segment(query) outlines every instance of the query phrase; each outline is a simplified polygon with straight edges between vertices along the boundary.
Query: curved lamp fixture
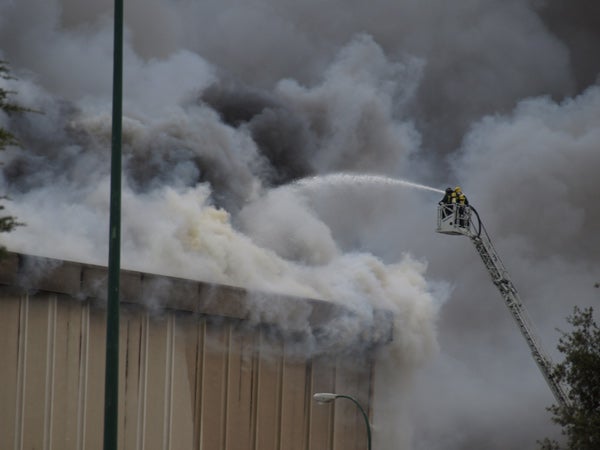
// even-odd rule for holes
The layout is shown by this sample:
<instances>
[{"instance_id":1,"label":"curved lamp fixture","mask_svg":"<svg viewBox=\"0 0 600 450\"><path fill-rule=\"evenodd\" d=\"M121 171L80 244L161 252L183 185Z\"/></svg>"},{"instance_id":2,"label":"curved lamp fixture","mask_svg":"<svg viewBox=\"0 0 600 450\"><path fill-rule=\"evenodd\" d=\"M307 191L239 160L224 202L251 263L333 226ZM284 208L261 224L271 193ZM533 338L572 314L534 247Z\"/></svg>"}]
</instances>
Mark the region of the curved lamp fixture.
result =
<instances>
[{"instance_id":1,"label":"curved lamp fixture","mask_svg":"<svg viewBox=\"0 0 600 450\"><path fill-rule=\"evenodd\" d=\"M347 399L353 402L358 408L362 414L366 425L368 446L368 450L371 450L371 431L368 417L365 411L358 401L354 398L348 395L331 393L315 393L313 396L314 400L321 404L330 403L339 398Z\"/></svg>"}]
</instances>

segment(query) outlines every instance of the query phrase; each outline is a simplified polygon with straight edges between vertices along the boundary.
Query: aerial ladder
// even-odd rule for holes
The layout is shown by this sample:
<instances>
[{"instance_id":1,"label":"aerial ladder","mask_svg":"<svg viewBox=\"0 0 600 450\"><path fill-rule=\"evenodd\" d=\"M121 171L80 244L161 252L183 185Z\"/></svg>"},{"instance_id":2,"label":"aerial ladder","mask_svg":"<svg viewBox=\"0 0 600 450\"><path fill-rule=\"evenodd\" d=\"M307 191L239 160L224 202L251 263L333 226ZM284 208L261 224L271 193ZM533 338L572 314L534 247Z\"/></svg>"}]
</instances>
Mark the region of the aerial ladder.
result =
<instances>
[{"instance_id":1,"label":"aerial ladder","mask_svg":"<svg viewBox=\"0 0 600 450\"><path fill-rule=\"evenodd\" d=\"M544 352L531 324L525 307L521 301L519 295L506 270L476 210L472 206L454 203L439 203L438 210L437 227L436 232L449 235L461 235L469 237L474 245L491 277L494 284L499 291L504 301L527 343L534 359L553 394L561 406L566 407L571 406L566 390L554 377L552 373L552 363L550 359Z\"/></svg>"}]
</instances>

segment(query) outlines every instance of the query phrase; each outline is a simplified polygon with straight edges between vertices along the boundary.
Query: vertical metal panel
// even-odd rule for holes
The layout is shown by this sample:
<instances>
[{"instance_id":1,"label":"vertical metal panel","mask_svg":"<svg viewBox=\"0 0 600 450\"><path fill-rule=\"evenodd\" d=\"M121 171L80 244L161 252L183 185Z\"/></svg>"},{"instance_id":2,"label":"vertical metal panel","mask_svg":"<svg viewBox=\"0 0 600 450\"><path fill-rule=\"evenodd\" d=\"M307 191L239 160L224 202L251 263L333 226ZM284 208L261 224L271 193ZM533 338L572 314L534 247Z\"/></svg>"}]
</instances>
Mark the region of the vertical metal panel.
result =
<instances>
[{"instance_id":1,"label":"vertical metal panel","mask_svg":"<svg viewBox=\"0 0 600 450\"><path fill-rule=\"evenodd\" d=\"M255 338L253 334L241 332L235 327L230 327L228 374L226 417L226 450L253 450L255 427L255 405L256 401L255 380L253 374L255 351Z\"/></svg>"},{"instance_id":2,"label":"vertical metal panel","mask_svg":"<svg viewBox=\"0 0 600 450\"><path fill-rule=\"evenodd\" d=\"M335 416L334 427L334 450L361 450L367 448L367 440L366 425L362 416L357 413L357 406L347 399L338 399L334 405ZM361 405L368 405L369 392L370 382L370 368L367 360L358 355L352 355L338 358L335 383L335 391L351 396L358 400Z\"/></svg>"},{"instance_id":3,"label":"vertical metal panel","mask_svg":"<svg viewBox=\"0 0 600 450\"><path fill-rule=\"evenodd\" d=\"M332 439L333 423L333 406L330 404L319 404L313 401L311 404L310 417L309 440L309 450L331 450L333 443ZM312 367L311 393L322 392L335 392L335 377L336 373L335 366L331 362L329 357L318 357L313 360Z\"/></svg>"},{"instance_id":4,"label":"vertical metal panel","mask_svg":"<svg viewBox=\"0 0 600 450\"><path fill-rule=\"evenodd\" d=\"M90 339L90 307L89 303L81 304L79 347L79 366L77 388L77 449L85 449L85 436L87 413L86 415L88 376L89 343ZM76 335L74 338L77 339Z\"/></svg>"},{"instance_id":5,"label":"vertical metal panel","mask_svg":"<svg viewBox=\"0 0 600 450\"><path fill-rule=\"evenodd\" d=\"M79 337L81 333L79 326L79 310L78 305L67 301L64 306L55 300L53 302L55 311L54 330L54 350L52 355L53 389L52 395L53 399L49 405L50 409L47 413L50 417L52 423L51 432L51 448L60 448L66 450L77 449L76 421L74 426L73 421L77 416L77 395L79 364Z\"/></svg>"},{"instance_id":6,"label":"vertical metal panel","mask_svg":"<svg viewBox=\"0 0 600 450\"><path fill-rule=\"evenodd\" d=\"M204 360L203 364L204 370L202 385L202 402L201 411L200 450L211 450L224 449L226 440L225 434L226 426L227 384L228 362L227 352L229 345L229 326L224 326L212 323L207 323L205 328L204 343Z\"/></svg>"},{"instance_id":7,"label":"vertical metal panel","mask_svg":"<svg viewBox=\"0 0 600 450\"><path fill-rule=\"evenodd\" d=\"M169 320L165 317L152 317L148 323L148 328L147 376L145 423L146 423L145 436L145 450L164 450L164 441L169 430L166 423L169 418L166 412L166 392L169 387L167 383L171 368L169 364L168 327Z\"/></svg>"},{"instance_id":8,"label":"vertical metal panel","mask_svg":"<svg viewBox=\"0 0 600 450\"><path fill-rule=\"evenodd\" d=\"M195 337L194 341L190 340L186 347L188 361L190 373L190 384L193 380L193 434L192 449L196 450L200 450L200 437L202 421L202 404L203 400L202 389L204 377L204 346L205 326L206 322L203 320L193 320L189 328Z\"/></svg>"},{"instance_id":9,"label":"vertical metal panel","mask_svg":"<svg viewBox=\"0 0 600 450\"><path fill-rule=\"evenodd\" d=\"M48 301L46 348L46 361L45 384L44 413L44 435L43 440L45 449L51 448L52 438L52 428L53 418L52 409L54 401L55 382L54 384L55 370L56 331L56 320L57 300L56 296L52 296Z\"/></svg>"},{"instance_id":10,"label":"vertical metal panel","mask_svg":"<svg viewBox=\"0 0 600 450\"><path fill-rule=\"evenodd\" d=\"M135 450L144 450L146 443L146 420L148 381L148 363L150 318L148 312L144 312L140 314L139 335L139 363L136 398L137 398L137 414L135 424L135 441L136 443Z\"/></svg>"},{"instance_id":11,"label":"vertical metal panel","mask_svg":"<svg viewBox=\"0 0 600 450\"><path fill-rule=\"evenodd\" d=\"M26 369L25 371L28 342L27 341L29 318L29 298L24 298L19 309L19 329L18 344L16 397L15 416L15 435L14 446L15 450L20 450L23 446L24 409L26 385Z\"/></svg>"},{"instance_id":12,"label":"vertical metal panel","mask_svg":"<svg viewBox=\"0 0 600 450\"><path fill-rule=\"evenodd\" d=\"M50 301L36 298L29 301L27 325L25 333L25 352L22 377L24 384L24 391L22 409L22 422L19 427L21 431L21 447L17 449L48 449L46 422L47 404L48 399L46 394L49 387L47 378L48 350L49 317Z\"/></svg>"},{"instance_id":13,"label":"vertical metal panel","mask_svg":"<svg viewBox=\"0 0 600 450\"><path fill-rule=\"evenodd\" d=\"M162 449L167 450L170 448L172 432L173 398L174 357L175 347L175 329L174 325L175 319L173 314L167 315L166 324L165 366L164 389L163 432Z\"/></svg>"},{"instance_id":14,"label":"vertical metal panel","mask_svg":"<svg viewBox=\"0 0 600 450\"><path fill-rule=\"evenodd\" d=\"M118 441L119 447L134 450L142 448L140 441L141 435L138 431L138 425L143 412L140 408L140 394L144 395L140 390L141 371L146 369L142 361L142 340L143 332L142 325L145 321L145 315L137 311L132 311L125 308L121 308L121 325L120 329L121 339L119 346L120 352L120 359L119 366L121 371L119 390L119 427Z\"/></svg>"},{"instance_id":15,"label":"vertical metal panel","mask_svg":"<svg viewBox=\"0 0 600 450\"><path fill-rule=\"evenodd\" d=\"M105 357L106 314L104 309L90 307L87 312L88 327L88 342L87 357L83 364L83 369L85 373L85 387L83 393L85 399L82 403L84 417L83 422L83 450L94 450L102 448L104 415L103 410L104 403Z\"/></svg>"},{"instance_id":16,"label":"vertical metal panel","mask_svg":"<svg viewBox=\"0 0 600 450\"><path fill-rule=\"evenodd\" d=\"M291 354L286 349L284 353L284 358L282 382L281 428L281 433L280 448L287 450L304 450L306 447L310 406L311 401L310 382L310 376L309 367L306 362Z\"/></svg>"},{"instance_id":17,"label":"vertical metal panel","mask_svg":"<svg viewBox=\"0 0 600 450\"><path fill-rule=\"evenodd\" d=\"M257 367L257 410L255 444L254 448L258 450L279 450L281 425L280 421L282 389L283 363L283 346L281 342L269 340L263 330L259 335L259 342L258 346L259 356Z\"/></svg>"},{"instance_id":18,"label":"vertical metal panel","mask_svg":"<svg viewBox=\"0 0 600 450\"><path fill-rule=\"evenodd\" d=\"M288 350L284 339L261 328L244 327L242 322L171 311L153 315L140 307L124 308L121 316L120 361L119 448L123 450L329 450L363 449L367 446L363 420L351 403L340 400L333 405L317 405L311 395L318 391L335 391L355 396L367 407L370 399L371 365L367 359L321 357L308 360ZM5 293L0 298L0 342L6 364L0 368L0 449L25 449L98 450L102 448L104 381L105 313L103 309L62 295L40 293L20 296Z\"/></svg>"},{"instance_id":19,"label":"vertical metal panel","mask_svg":"<svg viewBox=\"0 0 600 450\"><path fill-rule=\"evenodd\" d=\"M23 352L23 346L21 339L24 335L22 331L27 314L22 311L27 303L15 297L9 297L0 300L0 346L2 350L3 362L0 366L0 384L6 388L0 388L0 448L14 448L20 444L20 437L17 438L18 423L17 419L20 415L20 410L22 402L21 394L22 388L21 371Z\"/></svg>"},{"instance_id":20,"label":"vertical metal panel","mask_svg":"<svg viewBox=\"0 0 600 450\"><path fill-rule=\"evenodd\" d=\"M187 357L185 349L189 340L198 338L190 321L184 320L180 314L172 313L172 330L171 347L172 353L170 383L170 400L169 404L170 414L170 431L167 449L191 449L193 444L193 386L190 380Z\"/></svg>"}]
</instances>

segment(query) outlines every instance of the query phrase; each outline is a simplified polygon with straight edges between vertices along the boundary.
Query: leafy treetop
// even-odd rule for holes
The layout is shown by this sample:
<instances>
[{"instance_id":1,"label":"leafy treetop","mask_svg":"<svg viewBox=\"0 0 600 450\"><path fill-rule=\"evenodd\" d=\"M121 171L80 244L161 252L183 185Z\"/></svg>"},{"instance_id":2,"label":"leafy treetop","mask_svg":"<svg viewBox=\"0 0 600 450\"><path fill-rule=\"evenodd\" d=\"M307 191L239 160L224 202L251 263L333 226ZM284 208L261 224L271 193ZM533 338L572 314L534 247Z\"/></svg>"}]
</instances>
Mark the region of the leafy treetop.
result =
<instances>
[{"instance_id":1,"label":"leafy treetop","mask_svg":"<svg viewBox=\"0 0 600 450\"><path fill-rule=\"evenodd\" d=\"M557 442L546 439L542 443L542 450L558 450L562 448L570 450L600 450L600 329L593 317L593 308L582 309L575 307L572 315L567 318L567 322L573 326L573 330L569 332L563 332L557 347L559 351L565 355L564 361L553 366L553 374L559 382L568 386L571 405L566 406L554 405L549 408L553 415L553 421L562 426L562 432L566 439L566 447L561 447Z\"/></svg>"},{"instance_id":2,"label":"leafy treetop","mask_svg":"<svg viewBox=\"0 0 600 450\"><path fill-rule=\"evenodd\" d=\"M32 111L12 101L11 97L15 92L0 87L0 109L8 115ZM18 146L19 142L13 134L7 130L0 127L0 151L12 146ZM11 216L0 216L0 232L8 232L13 230L14 228L23 224L17 221L15 217ZM0 78L6 80L15 78L10 75L8 64L4 61L0 61ZM0 203L0 211L6 209ZM0 253L4 251L4 247L0 246ZM0 199L6 200L6 196L1 196Z\"/></svg>"}]
</instances>

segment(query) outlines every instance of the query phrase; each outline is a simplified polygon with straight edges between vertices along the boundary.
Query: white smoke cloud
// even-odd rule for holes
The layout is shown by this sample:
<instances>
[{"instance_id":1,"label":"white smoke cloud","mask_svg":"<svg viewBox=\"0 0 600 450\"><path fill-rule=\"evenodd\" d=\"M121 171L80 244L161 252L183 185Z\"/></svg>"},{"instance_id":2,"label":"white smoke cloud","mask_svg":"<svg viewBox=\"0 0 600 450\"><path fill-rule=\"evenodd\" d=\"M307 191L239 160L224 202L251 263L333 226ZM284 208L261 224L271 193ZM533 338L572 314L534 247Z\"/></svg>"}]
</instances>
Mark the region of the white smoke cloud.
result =
<instances>
[{"instance_id":1,"label":"white smoke cloud","mask_svg":"<svg viewBox=\"0 0 600 450\"><path fill-rule=\"evenodd\" d=\"M357 314L336 324L340 339L359 333L372 323L374 307L396 312L396 335L390 358L380 366L374 424L378 448L429 449L521 449L556 431L543 409L553 400L481 263L466 239L433 235L436 195L388 184L354 185L324 182L317 187L271 188L299 177L344 170L384 174L443 186L459 182L481 215L550 351L572 305L594 304L596 294L599 215L594 208L598 160L600 94L597 85L583 91L582 80L596 80L598 67L588 62L597 51L597 28L580 1L568 3L478 0L409 2L384 0L353 5L337 0L310 2L153 0L126 2L124 118L123 265L128 268L238 285L251 289L341 301ZM75 0L23 0L0 2L0 55L10 61L20 80L1 80L24 104L43 112L17 117L0 116L0 124L17 133L24 147L5 152L0 187L14 199L8 206L28 226L2 237L11 250L104 264L107 251L112 43L112 3L105 0L88 1L84 7ZM306 319L301 312L292 316L255 298L256 317L279 317L294 330ZM435 323L439 323L439 355Z\"/></svg>"},{"instance_id":2,"label":"white smoke cloud","mask_svg":"<svg viewBox=\"0 0 600 450\"><path fill-rule=\"evenodd\" d=\"M600 91L598 87L592 87L579 96L559 104L547 98L537 98L522 101L510 116L484 118L467 137L458 173L477 189L478 201L487 204L497 204L503 207L490 210L488 216L508 233L523 231L531 235L530 246L546 255L560 253L567 255L575 252L587 258L593 256L588 252L589 246L598 247L599 241L594 232L599 223L598 213L591 207L596 189L596 168L600 162L597 142L600 134L597 122L600 112ZM585 238L586 243L583 250L580 245L572 246L573 240ZM534 210L536 218L533 222L528 210Z\"/></svg>"},{"instance_id":3,"label":"white smoke cloud","mask_svg":"<svg viewBox=\"0 0 600 450\"><path fill-rule=\"evenodd\" d=\"M262 247L270 249L285 259L291 260L313 265L321 265L329 263L335 258L339 256L340 252L330 230L315 214L307 205L307 199L290 189L272 190L265 196L245 207L239 215L243 231Z\"/></svg>"}]
</instances>

